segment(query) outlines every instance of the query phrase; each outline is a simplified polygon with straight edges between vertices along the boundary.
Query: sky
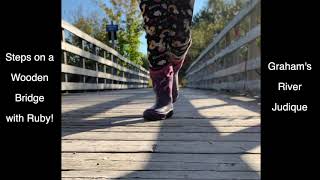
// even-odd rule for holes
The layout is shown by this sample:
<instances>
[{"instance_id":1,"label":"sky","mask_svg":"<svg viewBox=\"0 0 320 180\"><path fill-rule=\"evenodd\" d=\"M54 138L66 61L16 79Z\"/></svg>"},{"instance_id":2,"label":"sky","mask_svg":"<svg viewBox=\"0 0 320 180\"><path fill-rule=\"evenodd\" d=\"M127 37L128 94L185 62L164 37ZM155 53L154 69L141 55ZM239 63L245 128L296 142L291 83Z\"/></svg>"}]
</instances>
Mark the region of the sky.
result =
<instances>
[{"instance_id":1,"label":"sky","mask_svg":"<svg viewBox=\"0 0 320 180\"><path fill-rule=\"evenodd\" d=\"M96 12L100 14L103 18L104 14L97 6L92 0L62 0L62 19L67 20L65 21L71 22L72 20L72 15L80 5L81 6L84 14L84 15L88 15L92 13L92 12ZM195 0L194 13L195 14L199 12L207 3L208 0ZM143 34L140 38L141 44L139 49L141 50L139 51L145 54L147 53L147 44L145 38L145 34Z\"/></svg>"}]
</instances>

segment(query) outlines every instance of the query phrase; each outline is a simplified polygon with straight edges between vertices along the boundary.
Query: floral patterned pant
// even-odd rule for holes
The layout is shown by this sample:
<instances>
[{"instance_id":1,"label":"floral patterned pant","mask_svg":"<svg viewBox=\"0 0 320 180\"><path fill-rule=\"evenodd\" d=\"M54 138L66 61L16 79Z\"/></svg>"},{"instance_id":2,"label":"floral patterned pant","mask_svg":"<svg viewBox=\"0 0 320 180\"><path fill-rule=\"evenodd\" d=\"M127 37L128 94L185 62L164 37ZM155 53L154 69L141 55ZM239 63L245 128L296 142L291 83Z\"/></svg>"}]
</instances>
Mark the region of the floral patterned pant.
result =
<instances>
[{"instance_id":1,"label":"floral patterned pant","mask_svg":"<svg viewBox=\"0 0 320 180\"><path fill-rule=\"evenodd\" d=\"M146 36L148 47L148 57L149 65L151 69L159 69L165 66L169 63L170 58L181 59L186 53L191 44L191 32L190 28L192 19L193 12L194 0L140 0L140 7L144 21L144 28L146 32Z\"/></svg>"}]
</instances>

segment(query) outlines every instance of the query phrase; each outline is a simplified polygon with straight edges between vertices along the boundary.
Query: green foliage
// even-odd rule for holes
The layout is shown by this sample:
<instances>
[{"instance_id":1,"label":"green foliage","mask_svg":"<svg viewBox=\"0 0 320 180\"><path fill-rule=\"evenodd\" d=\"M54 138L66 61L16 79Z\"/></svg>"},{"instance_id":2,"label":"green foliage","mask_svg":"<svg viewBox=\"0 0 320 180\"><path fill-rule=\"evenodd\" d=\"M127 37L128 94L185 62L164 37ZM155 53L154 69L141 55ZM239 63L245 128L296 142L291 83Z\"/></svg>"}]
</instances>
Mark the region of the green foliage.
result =
<instances>
[{"instance_id":1,"label":"green foliage","mask_svg":"<svg viewBox=\"0 0 320 180\"><path fill-rule=\"evenodd\" d=\"M149 65L148 56L147 55L143 55L141 59L142 61L142 65L145 69L149 69Z\"/></svg>"},{"instance_id":2,"label":"green foliage","mask_svg":"<svg viewBox=\"0 0 320 180\"><path fill-rule=\"evenodd\" d=\"M86 17L82 15L82 11L81 6L75 14L73 23L75 26L99 40L110 45L105 30L106 25L113 21L114 23L119 25L120 29L117 34L118 40L116 45L119 52L130 60L147 68L148 68L147 58L143 54L139 52L140 41L139 39L143 32L142 23L143 23L138 5L139 0L91 0L104 12L105 16L103 19L94 13ZM212 41L215 36L220 33L220 32L235 15L239 12L242 7L248 0L208 0L207 7L194 16L192 24L192 37L193 43L186 58L185 63L181 71L182 76L189 66Z\"/></svg>"},{"instance_id":3,"label":"green foliage","mask_svg":"<svg viewBox=\"0 0 320 180\"><path fill-rule=\"evenodd\" d=\"M93 13L88 15L87 16L83 15L83 10L81 6L80 5L74 13L73 16L72 24L84 32L101 41L109 45L111 44L109 42L108 44L107 36L105 30L106 24L107 26L108 22L106 18L101 19L101 18L97 13Z\"/></svg>"},{"instance_id":4,"label":"green foliage","mask_svg":"<svg viewBox=\"0 0 320 180\"><path fill-rule=\"evenodd\" d=\"M220 33L223 29L234 17L241 9L243 5L248 1L246 0L209 0L207 5L205 9L203 9L198 13L194 15L192 25L192 41L193 43L189 51L185 61L185 64L181 70L182 77L184 75L186 70L192 63L209 44L213 41L214 37Z\"/></svg>"},{"instance_id":5,"label":"green foliage","mask_svg":"<svg viewBox=\"0 0 320 180\"><path fill-rule=\"evenodd\" d=\"M143 63L141 59L143 55L139 51L140 41L139 39L143 32L142 25L142 19L140 13L138 0L109 0L111 7L109 6L101 0L97 0L99 7L105 12L106 16L109 20L109 21L113 21L120 26L120 30L118 33L118 48L119 52L132 61L137 64L143 65Z\"/></svg>"},{"instance_id":6,"label":"green foliage","mask_svg":"<svg viewBox=\"0 0 320 180\"><path fill-rule=\"evenodd\" d=\"M97 6L99 8L104 12L105 16L102 20L97 14L92 14L86 17L82 15L82 9L83 8L79 7L74 16L74 20L73 24L80 29L88 34L101 41L111 46L106 32L105 31L106 25L112 22L119 25L119 30L117 34L116 50L121 54L130 60L137 64L142 65L143 63L143 54L139 50L140 43L140 39L139 39L143 32L142 24L142 20L138 4L138 0L108 0L107 2L102 0L93 0Z\"/></svg>"}]
</instances>

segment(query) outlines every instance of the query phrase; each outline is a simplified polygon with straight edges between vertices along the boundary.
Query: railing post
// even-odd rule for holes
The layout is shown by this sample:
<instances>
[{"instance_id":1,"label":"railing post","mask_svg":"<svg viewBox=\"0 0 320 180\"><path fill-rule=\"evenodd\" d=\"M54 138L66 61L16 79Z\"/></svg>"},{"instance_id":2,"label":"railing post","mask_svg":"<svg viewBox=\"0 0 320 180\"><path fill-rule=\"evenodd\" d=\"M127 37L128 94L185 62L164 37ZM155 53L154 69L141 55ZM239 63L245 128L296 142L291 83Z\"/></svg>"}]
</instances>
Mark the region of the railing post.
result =
<instances>
[{"instance_id":1,"label":"railing post","mask_svg":"<svg viewBox=\"0 0 320 180\"><path fill-rule=\"evenodd\" d=\"M254 93L260 93L260 77L253 74L254 70L258 71L260 67L260 59L258 49L253 43L253 42L260 37L260 26L258 18L260 18L259 12L260 0L253 0L236 15L229 23L215 38L212 43L208 46L190 66L187 70L186 80L188 81L187 86L189 87L220 90L222 89L242 91L251 91L253 87L255 91ZM234 29L239 27L241 32L239 36L234 36L230 37L230 33L236 30Z\"/></svg>"},{"instance_id":2,"label":"railing post","mask_svg":"<svg viewBox=\"0 0 320 180\"><path fill-rule=\"evenodd\" d=\"M72 25L62 21L62 28L63 32L62 41L62 56L66 61L62 63L64 76L67 83L71 78L70 74L77 76L81 76L79 83L75 82L70 83L63 88L66 90L79 90L83 88L88 89L92 88L95 89L101 89L99 82L106 84L110 82L112 87L105 86L105 88L117 88L115 89L124 88L129 88L129 86L134 79L137 85L144 83L143 81L140 82L136 80L141 79L144 74L139 73L142 67L135 65L131 62L124 58L120 55L113 49L84 33ZM65 42L66 35L64 29L70 32L71 38L75 38L81 40L81 47L78 45L79 41L75 42L71 41ZM93 82L86 83L86 77L91 77L95 78L96 84L95 86ZM80 59L76 58L67 60L67 57L72 58L73 54L80 57ZM101 70L102 73L100 73L100 64L104 64ZM86 50L86 45L91 48L87 49ZM110 71L106 68L110 66ZM94 61L95 64L92 64L91 61ZM66 54L70 52L70 56ZM119 62L117 62L117 58L119 58ZM100 49L104 51L102 53ZM110 57L106 57L110 55Z\"/></svg>"},{"instance_id":3,"label":"railing post","mask_svg":"<svg viewBox=\"0 0 320 180\"><path fill-rule=\"evenodd\" d=\"M98 63L96 62L95 61L96 69L97 74L99 71L98 67ZM99 79L100 78L96 77L96 83L99 84Z\"/></svg>"}]
</instances>

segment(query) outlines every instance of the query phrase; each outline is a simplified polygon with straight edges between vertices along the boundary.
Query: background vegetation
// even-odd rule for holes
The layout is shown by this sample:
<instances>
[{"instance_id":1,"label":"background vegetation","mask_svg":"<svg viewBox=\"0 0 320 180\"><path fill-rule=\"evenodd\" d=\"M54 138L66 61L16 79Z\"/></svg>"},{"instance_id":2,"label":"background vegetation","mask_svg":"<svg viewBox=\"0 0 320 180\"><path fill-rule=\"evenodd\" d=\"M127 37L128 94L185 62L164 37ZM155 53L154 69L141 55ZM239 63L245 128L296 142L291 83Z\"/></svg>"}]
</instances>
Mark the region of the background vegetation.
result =
<instances>
[{"instance_id":1,"label":"background vegetation","mask_svg":"<svg viewBox=\"0 0 320 180\"><path fill-rule=\"evenodd\" d=\"M109 45L111 44L105 31L106 25L111 23L118 24L120 29L117 35L118 39L116 45L116 47L119 52L130 60L147 68L148 68L147 57L138 50L141 43L139 39L143 33L142 19L139 8L139 0L93 0L97 6L103 11L105 16L101 19L97 13L86 16L83 15L83 10L80 6L73 14L73 24L80 29L97 39ZM213 39L239 11L248 0L208 0L208 3L205 9L200 10L196 15L195 13L192 24L192 34L193 44L189 51L185 61L185 64L181 70L182 77L189 66L209 44Z\"/></svg>"}]
</instances>

